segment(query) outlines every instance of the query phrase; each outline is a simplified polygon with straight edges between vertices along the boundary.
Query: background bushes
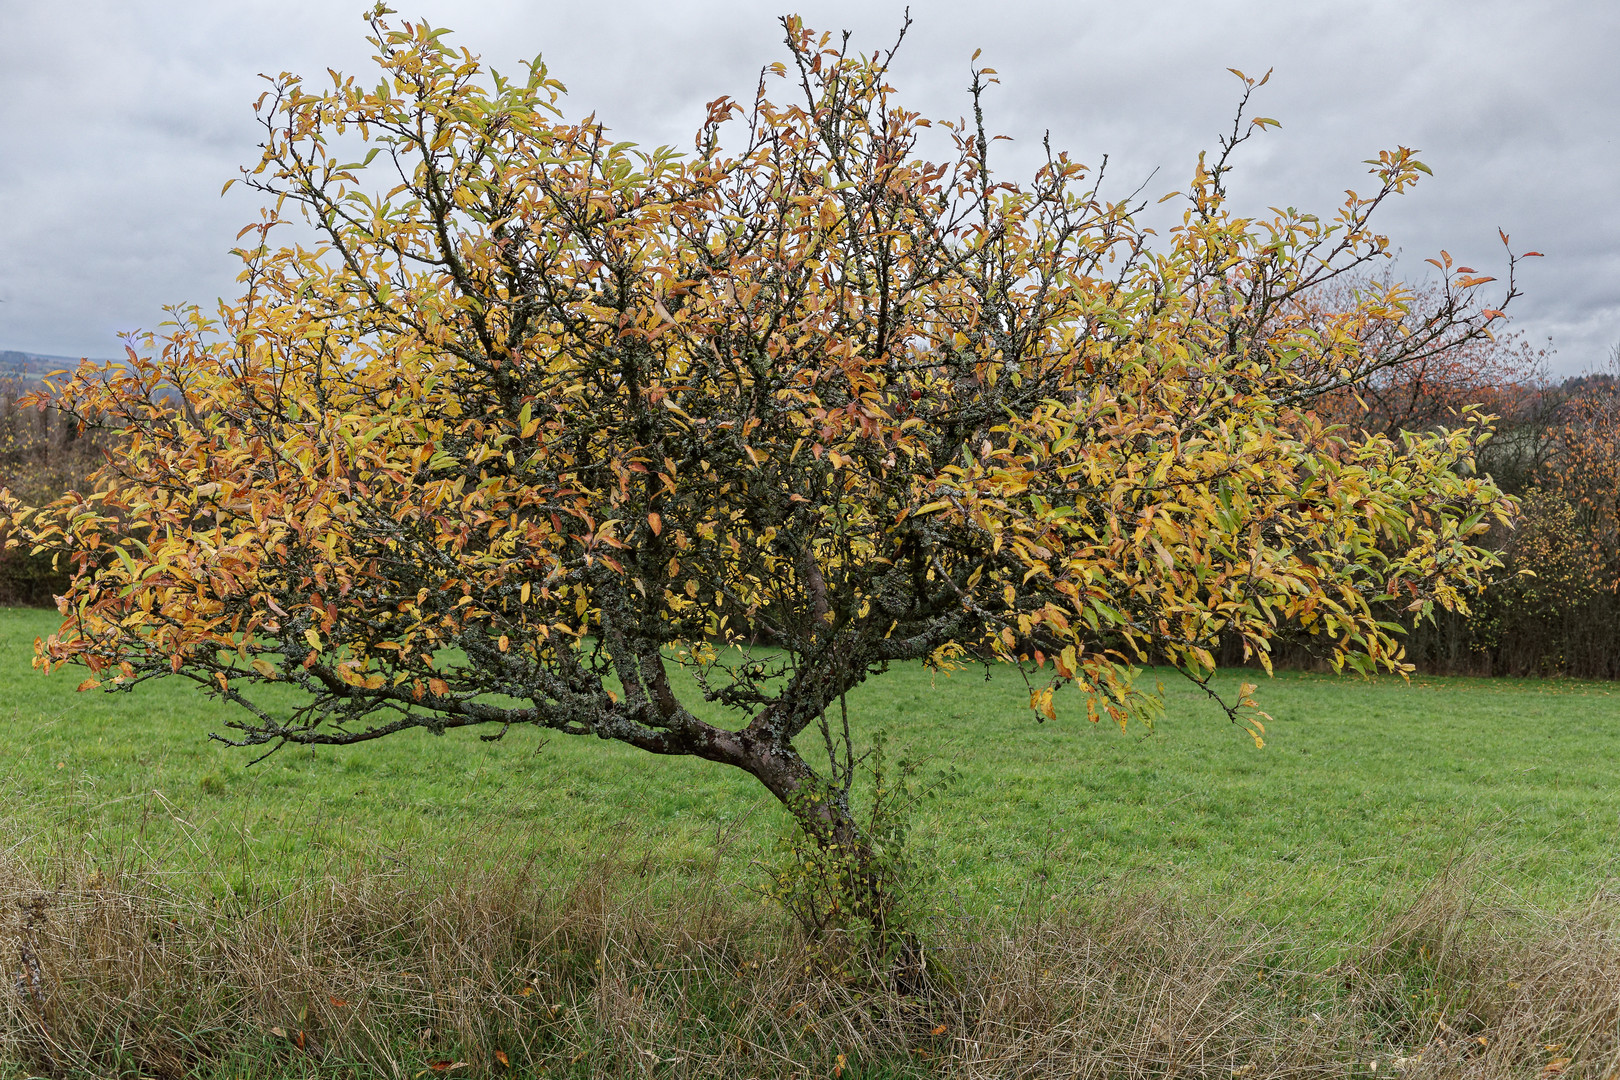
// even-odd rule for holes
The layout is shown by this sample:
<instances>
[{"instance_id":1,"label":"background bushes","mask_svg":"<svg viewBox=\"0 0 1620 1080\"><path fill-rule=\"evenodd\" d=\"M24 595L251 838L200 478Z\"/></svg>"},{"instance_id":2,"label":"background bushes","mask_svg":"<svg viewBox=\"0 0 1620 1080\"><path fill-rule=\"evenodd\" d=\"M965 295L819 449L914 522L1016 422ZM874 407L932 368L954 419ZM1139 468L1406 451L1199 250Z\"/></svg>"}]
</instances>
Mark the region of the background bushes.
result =
<instances>
[{"instance_id":1,"label":"background bushes","mask_svg":"<svg viewBox=\"0 0 1620 1080\"><path fill-rule=\"evenodd\" d=\"M101 460L100 439L79 433L76 423L54 409L18 405L18 399L39 385L24 374L0 375L0 488L9 489L24 505L40 505L81 486ZM47 606L67 585L67 573L54 567L52 551L30 556L27 550L0 551L0 605Z\"/></svg>"},{"instance_id":2,"label":"background bushes","mask_svg":"<svg viewBox=\"0 0 1620 1080\"><path fill-rule=\"evenodd\" d=\"M1490 539L1505 565L1475 605L1471 617L1438 614L1433 624L1411 625L1407 643L1409 658L1428 672L1620 678L1620 384L1613 374L1568 379L1558 386L1522 385L1506 410L1497 439L1481 456L1480 466L1521 499L1521 515L1514 529L1499 529Z\"/></svg>"}]
</instances>

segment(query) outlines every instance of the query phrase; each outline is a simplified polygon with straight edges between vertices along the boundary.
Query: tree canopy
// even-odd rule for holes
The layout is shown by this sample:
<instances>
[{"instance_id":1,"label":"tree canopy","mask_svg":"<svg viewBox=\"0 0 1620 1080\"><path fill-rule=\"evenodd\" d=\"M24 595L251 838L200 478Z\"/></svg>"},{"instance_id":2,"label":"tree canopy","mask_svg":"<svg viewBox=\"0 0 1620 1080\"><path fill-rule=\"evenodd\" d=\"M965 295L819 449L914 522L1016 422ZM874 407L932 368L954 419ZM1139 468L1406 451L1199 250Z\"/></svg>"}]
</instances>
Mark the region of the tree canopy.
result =
<instances>
[{"instance_id":1,"label":"tree canopy","mask_svg":"<svg viewBox=\"0 0 1620 1080\"><path fill-rule=\"evenodd\" d=\"M268 197L262 218L241 231L241 296L210 313L189 307L117 365L86 366L58 390L60 407L117 435L117 448L90 486L39 510L13 506L10 541L69 552L74 572L60 632L39 644L40 665L86 664L86 687L118 689L177 674L236 706L226 739L253 746L356 743L410 728L530 725L739 766L787 802L818 776L795 742L853 687L898 661L1013 663L1030 678L1032 708L1049 718L1064 700L1120 724L1152 718L1157 699L1136 683L1141 664L1169 664L1208 689L1223 634L1262 661L1279 634L1309 636L1337 666L1402 670L1401 644L1368 606L1395 596L1415 610L1461 607L1494 561L1474 540L1514 506L1471 462L1485 419L1394 437L1325 427L1311 403L1441 341L1479 337L1502 315L1475 297L1488 278L1450 263L1424 312L1413 290L1362 273L1389 250L1369 218L1427 170L1407 148L1371 160L1371 185L1327 218L1287 209L1242 217L1227 200L1232 152L1271 119L1248 119L1249 77L1231 134L1192 170L1176 225L1157 236L1130 199L1107 199L1099 173L1055 151L1025 184L995 174L981 101L994 71L972 67L969 119L932 122L902 106L889 82L890 51L866 55L786 19L787 59L766 69L753 100L711 102L690 152L640 149L562 113L562 89L538 59L516 78L494 73L433 28L376 14L376 84L336 74L320 88L283 74L259 102L265 154L242 180ZM1225 706L1260 739L1248 686ZM935 163L918 146L930 127L955 149ZM700 719L693 695L724 708L734 724Z\"/></svg>"}]
</instances>

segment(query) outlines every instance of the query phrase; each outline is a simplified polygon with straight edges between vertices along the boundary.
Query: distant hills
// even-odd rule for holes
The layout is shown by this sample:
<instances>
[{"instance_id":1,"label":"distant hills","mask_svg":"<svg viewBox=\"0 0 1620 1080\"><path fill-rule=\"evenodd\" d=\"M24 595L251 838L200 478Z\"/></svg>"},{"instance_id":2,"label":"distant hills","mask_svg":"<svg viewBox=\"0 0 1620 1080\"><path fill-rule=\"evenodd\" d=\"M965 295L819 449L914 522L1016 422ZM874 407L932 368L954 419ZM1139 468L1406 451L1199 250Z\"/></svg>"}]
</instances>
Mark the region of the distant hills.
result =
<instances>
[{"instance_id":1,"label":"distant hills","mask_svg":"<svg viewBox=\"0 0 1620 1080\"><path fill-rule=\"evenodd\" d=\"M18 351L0 351L0 378L21 378L30 381L41 378L53 371L75 369L81 358L26 353Z\"/></svg>"}]
</instances>

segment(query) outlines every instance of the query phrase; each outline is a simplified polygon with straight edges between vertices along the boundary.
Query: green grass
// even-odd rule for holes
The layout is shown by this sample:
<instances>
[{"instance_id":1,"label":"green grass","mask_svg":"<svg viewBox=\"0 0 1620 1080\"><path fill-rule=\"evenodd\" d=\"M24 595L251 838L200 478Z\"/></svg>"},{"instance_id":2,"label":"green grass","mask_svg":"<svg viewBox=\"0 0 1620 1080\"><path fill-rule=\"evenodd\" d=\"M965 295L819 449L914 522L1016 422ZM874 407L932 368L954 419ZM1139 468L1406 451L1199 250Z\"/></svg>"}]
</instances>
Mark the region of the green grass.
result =
<instances>
[{"instance_id":1,"label":"green grass","mask_svg":"<svg viewBox=\"0 0 1620 1080\"><path fill-rule=\"evenodd\" d=\"M1275 718L1261 750L1187 685L1166 681L1170 715L1149 735L1088 723L1076 697L1056 722L1034 723L1018 676L965 671L948 678L908 666L867 684L849 702L860 733L886 730L893 746L956 768L960 780L922 808L914 835L941 871L945 906L976 913L1075 900L1134 881L1292 925L1323 945L1354 938L1460 854L1483 852L1525 898L1554 907L1583 898L1612 874L1620 813L1620 700L1611 684L1475 679L1360 680L1291 672L1261 683L1260 702ZM69 668L47 678L30 669L33 637L55 628L54 613L0 610L0 774L10 789L10 822L36 844L81 850L96 862L155 862L214 894L293 888L302 878L359 860L408 859L419 851L545 860L566 869L611 853L672 876L709 859L719 837L728 837L723 872L743 881L783 824L780 812L749 777L703 762L656 758L617 745L519 729L489 744L472 733L408 733L363 747L284 751L249 769L252 754L206 740L224 718L219 706L176 678L123 694L73 693L84 673Z\"/></svg>"}]
</instances>

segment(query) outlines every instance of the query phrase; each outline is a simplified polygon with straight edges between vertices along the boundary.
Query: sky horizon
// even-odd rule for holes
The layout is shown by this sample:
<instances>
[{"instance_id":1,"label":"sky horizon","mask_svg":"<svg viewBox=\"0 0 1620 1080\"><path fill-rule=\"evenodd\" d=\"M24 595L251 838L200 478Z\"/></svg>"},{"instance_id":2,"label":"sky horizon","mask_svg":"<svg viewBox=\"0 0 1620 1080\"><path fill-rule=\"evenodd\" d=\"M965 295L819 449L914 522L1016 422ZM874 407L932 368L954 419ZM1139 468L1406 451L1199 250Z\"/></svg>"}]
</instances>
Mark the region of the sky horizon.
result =
<instances>
[{"instance_id":1,"label":"sky horizon","mask_svg":"<svg viewBox=\"0 0 1620 1080\"><path fill-rule=\"evenodd\" d=\"M1552 352L1547 367L1557 377L1606 368L1620 331L1620 67L1608 56L1620 35L1620 11L1560 0L1539 4L1368 1L1355 9L1231 0L1124 5L1004 0L989 18L981 5L938 0L911 4L912 25L892 71L902 102L937 118L965 112L968 61L976 48L1002 79L989 98L990 126L1013 137L997 149L1009 176L1028 177L1043 135L1094 166L1107 154L1116 197L1145 182L1148 199L1184 186L1198 155L1229 127L1241 88L1227 67L1273 77L1256 95L1252 111L1283 124L1242 148L1231 187L1241 208L1290 205L1331 216L1349 189L1368 186L1364 160L1398 144L1416 148L1435 174L1374 219L1400 253L1393 272L1419 281L1441 248L1487 275L1506 269L1497 228L1546 257L1522 263L1512 328ZM0 292L0 349L52 356L118 356L120 332L157 326L167 303L211 304L235 288L234 235L257 215L258 197L238 185L222 197L220 187L258 157L253 101L266 85L258 74L291 71L324 81L326 68L370 76L360 3L248 0L228 5L87 0L66 17L45 6L0 0L10 57L0 68ZM621 139L686 147L709 99L750 97L760 67L785 56L773 8L699 1L671 6L624 0L604 32L601 10L543 0L430 1L400 6L400 18L422 16L503 71L538 53L569 88L568 116L596 113ZM904 3L820 0L796 6L811 27L851 31L858 51L888 48L902 22Z\"/></svg>"}]
</instances>

